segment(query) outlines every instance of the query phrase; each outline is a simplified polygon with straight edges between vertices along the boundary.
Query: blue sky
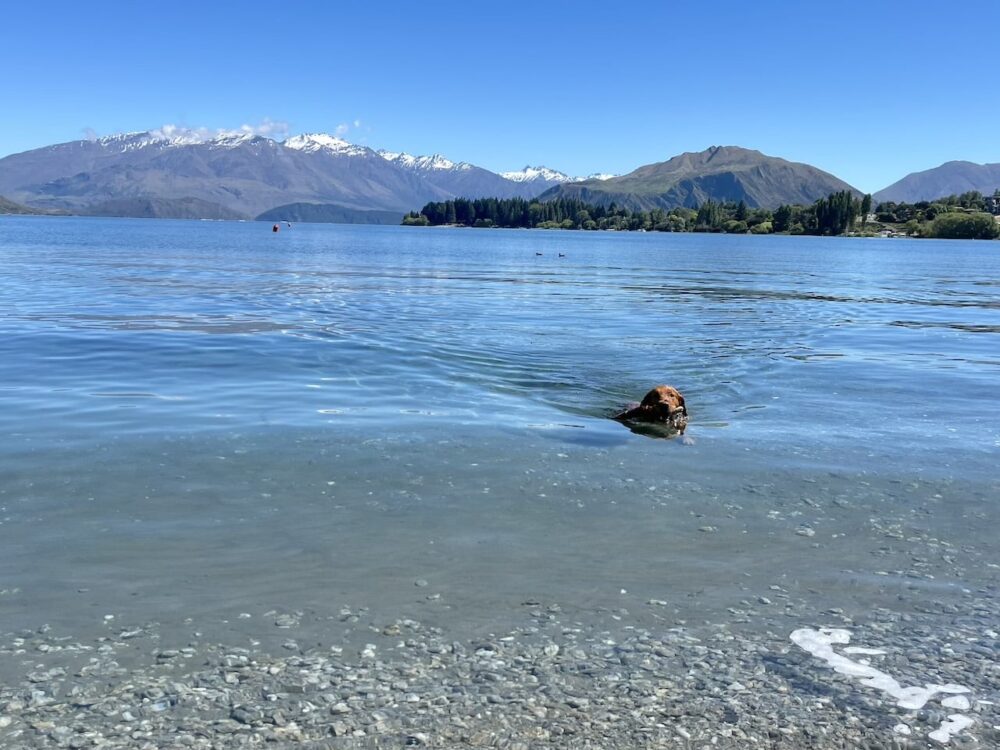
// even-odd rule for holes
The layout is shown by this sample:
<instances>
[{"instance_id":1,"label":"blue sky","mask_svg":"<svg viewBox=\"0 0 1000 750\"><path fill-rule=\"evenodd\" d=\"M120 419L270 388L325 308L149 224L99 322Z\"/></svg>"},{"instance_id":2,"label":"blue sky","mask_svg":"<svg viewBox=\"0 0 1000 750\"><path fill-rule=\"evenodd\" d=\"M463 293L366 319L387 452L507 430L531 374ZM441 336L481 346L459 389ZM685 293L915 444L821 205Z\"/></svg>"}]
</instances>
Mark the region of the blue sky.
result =
<instances>
[{"instance_id":1,"label":"blue sky","mask_svg":"<svg viewBox=\"0 0 1000 750\"><path fill-rule=\"evenodd\" d=\"M752 1L603 3L589 2L295 2L76 2L9 3L4 7L0 67L4 72L0 155L84 137L176 125L213 129L260 128L273 134L340 131L351 142L419 154L440 153L499 171L540 163L570 173L623 172L681 153L718 145L739 145L824 168L863 190L878 190L908 173L955 159L1000 163L1000 60L996 57L1000 2L963 3L839 0L835 3Z\"/></svg>"}]
</instances>

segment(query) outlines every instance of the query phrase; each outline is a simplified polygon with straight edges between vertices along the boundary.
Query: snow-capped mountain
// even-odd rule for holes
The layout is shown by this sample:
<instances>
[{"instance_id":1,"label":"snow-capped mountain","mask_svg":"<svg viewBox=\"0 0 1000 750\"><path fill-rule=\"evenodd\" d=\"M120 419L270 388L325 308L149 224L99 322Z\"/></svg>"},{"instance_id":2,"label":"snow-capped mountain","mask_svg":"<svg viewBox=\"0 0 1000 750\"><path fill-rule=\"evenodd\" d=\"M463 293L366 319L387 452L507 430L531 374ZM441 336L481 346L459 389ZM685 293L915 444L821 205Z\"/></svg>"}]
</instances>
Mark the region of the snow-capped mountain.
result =
<instances>
[{"instance_id":1,"label":"snow-capped mountain","mask_svg":"<svg viewBox=\"0 0 1000 750\"><path fill-rule=\"evenodd\" d=\"M565 176L560 173L542 168L552 179L537 173L533 179L512 179L509 173L499 174L466 162L455 162L439 154L428 156L416 156L404 153L381 150L376 153L388 161L423 178L452 197L479 198L490 197L505 198L516 197L533 198L545 190L564 181Z\"/></svg>"},{"instance_id":2,"label":"snow-capped mountain","mask_svg":"<svg viewBox=\"0 0 1000 750\"><path fill-rule=\"evenodd\" d=\"M138 150L154 144L169 145L169 140L157 136L150 132L138 132L113 135L100 138L93 142L110 151L116 150L121 152ZM76 144L70 143L62 146L72 146Z\"/></svg>"},{"instance_id":3,"label":"snow-capped mountain","mask_svg":"<svg viewBox=\"0 0 1000 750\"><path fill-rule=\"evenodd\" d=\"M321 133L319 134L305 134L289 138L282 142L283 147L308 153L326 152L332 154L355 156L363 156L372 152L370 148L354 145L339 137Z\"/></svg>"},{"instance_id":4,"label":"snow-capped mountain","mask_svg":"<svg viewBox=\"0 0 1000 750\"><path fill-rule=\"evenodd\" d=\"M219 218L254 217L266 211L295 204L304 206L339 207L349 211L406 211L419 209L428 202L457 197L533 198L549 188L570 180L565 174L540 166L501 175L469 163L451 160L442 155L416 156L403 152L377 151L330 134L310 133L277 140L246 129L224 131L166 126L154 130L119 134L54 145L0 159L0 195L25 205L83 213Z\"/></svg>"},{"instance_id":5,"label":"snow-capped mountain","mask_svg":"<svg viewBox=\"0 0 1000 750\"><path fill-rule=\"evenodd\" d=\"M467 162L456 163L439 154L435 154L431 156L414 156L404 152L392 152L384 150L375 152L383 158L404 168L416 171L467 171L476 168Z\"/></svg>"},{"instance_id":6,"label":"snow-capped mountain","mask_svg":"<svg viewBox=\"0 0 1000 750\"><path fill-rule=\"evenodd\" d=\"M198 130L168 126L156 130L118 134L86 141L98 145L107 151L123 153L152 147L161 149L191 146L201 146L217 149L230 149L256 142L278 143L272 139L251 132L235 131L226 131L211 133ZM321 133L297 135L279 143L286 148L309 153L323 152L358 156L373 152L369 148L352 144L340 137ZM72 146L78 142L71 142L59 146Z\"/></svg>"},{"instance_id":7,"label":"snow-capped mountain","mask_svg":"<svg viewBox=\"0 0 1000 750\"><path fill-rule=\"evenodd\" d=\"M504 172L500 173L503 178L519 183L534 182L559 183L572 181L572 178L561 172L556 171L543 166L531 167L533 166L525 166L521 171Z\"/></svg>"},{"instance_id":8,"label":"snow-capped mountain","mask_svg":"<svg viewBox=\"0 0 1000 750\"><path fill-rule=\"evenodd\" d=\"M262 137L249 132L229 131L210 135L194 130L168 127L152 131L134 132L108 136L88 141L96 144L110 152L128 152L153 147L162 149L166 148L201 145L217 148L235 148ZM72 146L76 141L62 146Z\"/></svg>"},{"instance_id":9,"label":"snow-capped mountain","mask_svg":"<svg viewBox=\"0 0 1000 750\"><path fill-rule=\"evenodd\" d=\"M616 175L599 173L590 175L586 177L572 177L562 172L542 166L525 166L522 170L513 172L504 172L500 173L504 178L515 182L526 183L544 183L547 188L561 183L574 182L581 182L587 180L603 180L612 178Z\"/></svg>"},{"instance_id":10,"label":"snow-capped mountain","mask_svg":"<svg viewBox=\"0 0 1000 750\"><path fill-rule=\"evenodd\" d=\"M451 196L412 173L385 160L369 149L323 134L297 136L282 142L251 133L202 133L194 131L166 132L159 130L71 142L0 158L0 194L28 205L87 213L113 210L124 215L146 215L153 209L167 215L218 217L254 217L268 209L293 203L332 204L355 210L390 210L402 212Z\"/></svg>"}]
</instances>

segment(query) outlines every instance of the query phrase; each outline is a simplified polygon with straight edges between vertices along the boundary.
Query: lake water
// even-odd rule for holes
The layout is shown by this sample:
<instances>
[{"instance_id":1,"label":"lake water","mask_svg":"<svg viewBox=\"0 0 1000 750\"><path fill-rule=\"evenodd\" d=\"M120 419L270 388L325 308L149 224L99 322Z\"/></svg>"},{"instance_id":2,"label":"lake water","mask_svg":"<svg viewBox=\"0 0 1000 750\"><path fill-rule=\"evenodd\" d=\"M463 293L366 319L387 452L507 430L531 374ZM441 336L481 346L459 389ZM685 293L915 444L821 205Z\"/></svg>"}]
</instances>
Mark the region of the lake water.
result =
<instances>
[{"instance_id":1,"label":"lake water","mask_svg":"<svg viewBox=\"0 0 1000 750\"><path fill-rule=\"evenodd\" d=\"M269 224L3 217L0 226L0 604L4 630L49 624L83 636L100 631L110 613L121 621L200 622L231 638L252 637L261 612L293 610L335 615L343 606L413 616L465 634L502 626L530 601L555 602L582 620L618 617L623 609L650 620L780 630L823 623L831 609L860 622L873 610L933 613L941 627L996 597L1000 423L1000 243L296 225L273 235ZM606 416L663 381L681 388L690 406L692 445L634 434Z\"/></svg>"}]
</instances>

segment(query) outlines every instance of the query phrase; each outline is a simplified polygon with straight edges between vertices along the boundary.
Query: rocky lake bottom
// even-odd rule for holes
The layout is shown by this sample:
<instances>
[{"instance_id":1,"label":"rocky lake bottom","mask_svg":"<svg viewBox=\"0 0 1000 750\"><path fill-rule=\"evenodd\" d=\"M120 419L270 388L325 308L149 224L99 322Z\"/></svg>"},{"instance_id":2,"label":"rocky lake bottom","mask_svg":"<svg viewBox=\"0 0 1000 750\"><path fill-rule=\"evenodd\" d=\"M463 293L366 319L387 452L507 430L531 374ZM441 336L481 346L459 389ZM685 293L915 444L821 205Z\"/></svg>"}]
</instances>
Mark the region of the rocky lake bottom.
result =
<instances>
[{"instance_id":1,"label":"rocky lake bottom","mask_svg":"<svg viewBox=\"0 0 1000 750\"><path fill-rule=\"evenodd\" d=\"M803 614L778 589L742 605L758 625L746 633L737 624L681 624L658 614L664 606L654 601L597 613L568 611L557 603L525 601L516 627L459 641L446 629L411 618L395 619L346 606L333 616L311 612L246 612L237 616L259 627L241 645L213 642L195 621L185 621L190 640L164 643L158 623L106 622L106 635L85 642L47 627L5 635L0 646L5 681L0 693L0 737L7 748L319 747L672 747L859 748L992 747L1000 743L995 664L997 610L969 596L944 630L938 612L909 616L885 610L871 612L861 624L841 613L823 613L836 630L796 629L812 650L789 640L789 629ZM854 668L831 668L834 653ZM635 623L663 619L657 628Z\"/></svg>"},{"instance_id":2,"label":"rocky lake bottom","mask_svg":"<svg viewBox=\"0 0 1000 750\"><path fill-rule=\"evenodd\" d=\"M133 561L130 578L108 581L104 561L88 561L53 595L46 576L65 565L56 546L43 550L36 582L22 575L26 589L0 589L0 605L18 629L0 633L0 738L5 748L316 747L872 748L989 747L1000 742L997 571L992 525L996 484L926 478L890 481L835 470L796 478L740 468L698 481L678 469L668 485L655 484L659 467L641 462L613 469L622 450L545 441L508 443L477 480L494 487L521 465L516 494L537 498L529 512L515 498L472 510L461 500L469 484L449 503L444 486L429 490L378 482L386 493L357 509L298 497L295 528L243 516L251 508L217 507L232 524L144 539L143 526L156 519L157 505L126 520L148 555L114 547ZM347 468L351 460L341 451L337 484L306 467L329 453L320 440L288 447L259 446L230 477L232 486L254 481L252 467L270 456L269 485L324 488L350 482L349 496L368 485ZM644 439L634 450L681 457L712 449ZM253 445L243 438L200 446L181 462L220 458L228 445ZM467 464L481 450L456 436L448 451L451 466ZM293 535L303 547L285 558L267 540L276 533ZM403 462L417 461L425 446L398 440L390 453ZM337 550L332 563L310 548L311 535ZM141 456L133 456L123 481L144 470ZM553 482L574 481L574 492L553 494ZM209 540L220 535L232 552L219 552Z\"/></svg>"}]
</instances>

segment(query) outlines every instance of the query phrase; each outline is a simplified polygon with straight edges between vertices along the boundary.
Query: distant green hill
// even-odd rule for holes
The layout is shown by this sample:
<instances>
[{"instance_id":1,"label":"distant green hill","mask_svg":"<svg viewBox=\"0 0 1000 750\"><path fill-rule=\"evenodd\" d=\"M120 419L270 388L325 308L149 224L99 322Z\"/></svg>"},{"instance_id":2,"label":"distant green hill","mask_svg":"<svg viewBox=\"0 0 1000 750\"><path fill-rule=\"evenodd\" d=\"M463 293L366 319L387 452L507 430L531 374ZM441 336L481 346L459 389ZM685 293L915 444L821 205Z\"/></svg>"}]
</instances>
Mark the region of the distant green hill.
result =
<instances>
[{"instance_id":1,"label":"distant green hill","mask_svg":"<svg viewBox=\"0 0 1000 750\"><path fill-rule=\"evenodd\" d=\"M394 211L353 209L334 204L293 203L273 208L257 216L256 220L277 222L282 221L309 223L383 224L390 225L399 225L404 212Z\"/></svg>"},{"instance_id":2,"label":"distant green hill","mask_svg":"<svg viewBox=\"0 0 1000 750\"><path fill-rule=\"evenodd\" d=\"M541 199L572 198L607 207L612 203L634 211L683 207L696 208L707 202L745 202L748 207L774 209L781 205L808 205L831 194L847 190L859 196L859 191L832 175L812 166L765 155L758 151L735 147L716 146L697 153L685 153L666 161L643 166L626 175L603 180L590 180L559 185L542 194Z\"/></svg>"},{"instance_id":3,"label":"distant green hill","mask_svg":"<svg viewBox=\"0 0 1000 750\"><path fill-rule=\"evenodd\" d=\"M46 214L51 212L40 209L28 207L14 202L0 196L0 214L7 215L19 215Z\"/></svg>"}]
</instances>

